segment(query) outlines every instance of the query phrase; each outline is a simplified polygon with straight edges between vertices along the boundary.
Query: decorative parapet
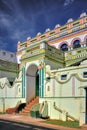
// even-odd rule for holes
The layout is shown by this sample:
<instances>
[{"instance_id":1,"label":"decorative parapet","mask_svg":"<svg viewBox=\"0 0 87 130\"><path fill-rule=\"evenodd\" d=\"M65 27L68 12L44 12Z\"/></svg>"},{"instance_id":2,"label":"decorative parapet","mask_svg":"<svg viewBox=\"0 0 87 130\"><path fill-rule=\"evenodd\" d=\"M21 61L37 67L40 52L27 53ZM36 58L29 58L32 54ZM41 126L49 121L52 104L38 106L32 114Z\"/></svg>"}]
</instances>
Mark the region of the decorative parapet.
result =
<instances>
[{"instance_id":1,"label":"decorative parapet","mask_svg":"<svg viewBox=\"0 0 87 130\"><path fill-rule=\"evenodd\" d=\"M65 62L66 66L69 66L74 64L77 63L82 62L80 61L87 58L87 46L84 46L70 51L65 52Z\"/></svg>"},{"instance_id":2,"label":"decorative parapet","mask_svg":"<svg viewBox=\"0 0 87 130\"><path fill-rule=\"evenodd\" d=\"M18 44L18 51L20 51L21 49L21 51L26 49L26 48L32 44L33 45L34 44L38 44L36 43L45 41L49 42L56 39L57 38L61 38L61 36L63 36L73 33L82 29L87 28L87 15L83 16L85 17L80 17L79 19L75 21L71 21L66 24L62 26L59 26L59 25L54 29L52 30L48 29L50 30L44 33L45 34L40 34L38 39L38 36L34 37L35 38L30 38L26 41L22 42Z\"/></svg>"},{"instance_id":3,"label":"decorative parapet","mask_svg":"<svg viewBox=\"0 0 87 130\"><path fill-rule=\"evenodd\" d=\"M30 61L32 57L32 60L35 59L41 60L43 58L47 58L57 63L62 65L63 67L64 61L64 56L62 51L57 49L58 48L53 47L47 44L49 43L45 42L42 42L36 45L33 45L27 48L26 52L22 57L21 61L24 60L28 59L29 60L30 58ZM39 67L40 69L40 66Z\"/></svg>"},{"instance_id":4,"label":"decorative parapet","mask_svg":"<svg viewBox=\"0 0 87 130\"><path fill-rule=\"evenodd\" d=\"M70 67L62 69L54 70L53 71L48 67L50 66L46 66L47 70L46 68L46 75L47 73L46 79L49 79L47 78L51 79L55 79L58 83L64 84L67 83L74 75L79 81L86 82L87 82L87 77L84 78L83 76L83 72L79 73L78 74L76 70L80 69L84 69L82 68L87 69L87 61L83 61L79 67L78 66L76 67ZM61 79L61 75L64 74L66 75L66 79L64 80Z\"/></svg>"}]
</instances>

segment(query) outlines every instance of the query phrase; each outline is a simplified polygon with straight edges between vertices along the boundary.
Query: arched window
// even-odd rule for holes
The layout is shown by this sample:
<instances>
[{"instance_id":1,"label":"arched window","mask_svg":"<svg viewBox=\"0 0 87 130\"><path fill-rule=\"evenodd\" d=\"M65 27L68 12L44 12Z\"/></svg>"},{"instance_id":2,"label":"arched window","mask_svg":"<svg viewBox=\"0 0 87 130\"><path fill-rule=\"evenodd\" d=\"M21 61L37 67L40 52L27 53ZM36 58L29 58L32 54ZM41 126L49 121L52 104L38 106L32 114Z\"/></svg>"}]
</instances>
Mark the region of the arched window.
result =
<instances>
[{"instance_id":1,"label":"arched window","mask_svg":"<svg viewBox=\"0 0 87 130\"><path fill-rule=\"evenodd\" d=\"M64 51L67 51L68 49L68 48L67 44L62 44L64 45L61 45L60 49Z\"/></svg>"},{"instance_id":2,"label":"arched window","mask_svg":"<svg viewBox=\"0 0 87 130\"><path fill-rule=\"evenodd\" d=\"M81 47L80 42L79 40L75 40L73 43L73 48L77 48Z\"/></svg>"},{"instance_id":3,"label":"arched window","mask_svg":"<svg viewBox=\"0 0 87 130\"><path fill-rule=\"evenodd\" d=\"M48 86L47 91L50 91L50 86Z\"/></svg>"}]
</instances>

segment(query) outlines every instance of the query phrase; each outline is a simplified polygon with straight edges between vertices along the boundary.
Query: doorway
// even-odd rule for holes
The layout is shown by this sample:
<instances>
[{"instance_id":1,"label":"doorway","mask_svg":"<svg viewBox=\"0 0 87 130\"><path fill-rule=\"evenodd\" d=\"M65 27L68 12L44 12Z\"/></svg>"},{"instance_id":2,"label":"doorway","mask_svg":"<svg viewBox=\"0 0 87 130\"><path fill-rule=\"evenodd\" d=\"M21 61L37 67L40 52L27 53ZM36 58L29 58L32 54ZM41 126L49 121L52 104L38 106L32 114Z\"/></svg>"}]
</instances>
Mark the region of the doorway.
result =
<instances>
[{"instance_id":1,"label":"doorway","mask_svg":"<svg viewBox=\"0 0 87 130\"><path fill-rule=\"evenodd\" d=\"M26 77L26 99L28 103L31 99L32 99L37 96L39 96L39 74L38 67L35 65L33 64L29 66L27 70Z\"/></svg>"},{"instance_id":2,"label":"doorway","mask_svg":"<svg viewBox=\"0 0 87 130\"><path fill-rule=\"evenodd\" d=\"M85 122L87 125L87 88L85 88L86 94L86 101L85 99L86 103L86 109L85 107L86 111L86 115L85 119L86 117L86 122Z\"/></svg>"}]
</instances>

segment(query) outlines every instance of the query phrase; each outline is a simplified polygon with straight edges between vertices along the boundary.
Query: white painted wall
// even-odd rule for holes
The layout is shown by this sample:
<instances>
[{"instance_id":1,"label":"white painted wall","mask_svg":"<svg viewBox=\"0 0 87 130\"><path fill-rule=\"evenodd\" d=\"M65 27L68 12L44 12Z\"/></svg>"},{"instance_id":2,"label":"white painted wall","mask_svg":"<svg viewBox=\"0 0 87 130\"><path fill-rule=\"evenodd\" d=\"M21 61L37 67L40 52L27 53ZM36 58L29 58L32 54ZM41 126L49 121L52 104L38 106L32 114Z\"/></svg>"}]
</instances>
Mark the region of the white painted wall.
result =
<instances>
[{"instance_id":1,"label":"white painted wall","mask_svg":"<svg viewBox=\"0 0 87 130\"><path fill-rule=\"evenodd\" d=\"M53 77L56 76L56 80L55 78L50 78L52 79L46 82L45 80L44 89L44 96L46 97L42 98L44 99L40 98L40 103L44 102L42 101L47 101L48 105L48 109L49 117L52 119L60 119L65 120L66 116L66 112L67 112L76 119L78 119L80 121L80 125L84 124L85 122L85 107L86 109L85 102L85 91L84 87L86 87L87 85L87 78L84 78L83 76L83 72L87 72L87 61L83 61L84 64L79 65L81 66L73 67L69 67L61 69L51 71L50 68L46 69L47 73L45 78L51 76L49 77ZM55 101L56 106L62 110L64 112L60 113L59 111L55 110L53 106L53 105ZM67 76L66 80L61 80L61 75L64 75L62 74L67 74ZM50 87L49 92L48 90L48 86Z\"/></svg>"}]
</instances>

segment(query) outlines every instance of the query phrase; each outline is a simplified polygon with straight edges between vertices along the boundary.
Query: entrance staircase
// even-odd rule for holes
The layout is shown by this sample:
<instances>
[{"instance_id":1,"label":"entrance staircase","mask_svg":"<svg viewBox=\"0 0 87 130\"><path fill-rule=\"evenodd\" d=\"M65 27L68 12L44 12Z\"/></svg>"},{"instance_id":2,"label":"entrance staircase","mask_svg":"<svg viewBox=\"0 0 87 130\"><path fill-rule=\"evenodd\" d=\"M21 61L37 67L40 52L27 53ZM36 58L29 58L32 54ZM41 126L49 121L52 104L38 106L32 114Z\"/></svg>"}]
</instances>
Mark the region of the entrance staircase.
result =
<instances>
[{"instance_id":1,"label":"entrance staircase","mask_svg":"<svg viewBox=\"0 0 87 130\"><path fill-rule=\"evenodd\" d=\"M26 105L24 109L21 109L23 110L18 113L21 115L28 115L29 117L30 113L30 112L32 108L35 104L39 103L39 97L36 97L27 104Z\"/></svg>"}]
</instances>

